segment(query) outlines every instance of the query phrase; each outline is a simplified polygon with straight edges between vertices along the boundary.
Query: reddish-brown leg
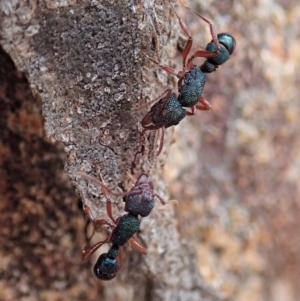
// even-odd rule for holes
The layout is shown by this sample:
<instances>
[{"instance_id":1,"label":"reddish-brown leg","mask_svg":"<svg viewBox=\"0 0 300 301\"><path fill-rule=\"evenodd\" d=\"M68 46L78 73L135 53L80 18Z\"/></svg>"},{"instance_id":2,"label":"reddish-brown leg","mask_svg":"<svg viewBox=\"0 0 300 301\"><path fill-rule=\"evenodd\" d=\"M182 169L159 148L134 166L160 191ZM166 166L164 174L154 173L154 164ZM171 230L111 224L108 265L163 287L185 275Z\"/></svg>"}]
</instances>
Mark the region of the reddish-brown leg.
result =
<instances>
[{"instance_id":1,"label":"reddish-brown leg","mask_svg":"<svg viewBox=\"0 0 300 301\"><path fill-rule=\"evenodd\" d=\"M175 70L165 65L160 64L159 62L154 59L150 57L145 53L141 50L140 49L140 54L141 54L151 61L170 74L171 74L179 78L181 77L181 74L176 72Z\"/></svg>"},{"instance_id":2,"label":"reddish-brown leg","mask_svg":"<svg viewBox=\"0 0 300 301\"><path fill-rule=\"evenodd\" d=\"M192 106L194 107L191 107L191 112L190 112L186 110L186 116L191 116L195 115L196 111L196 106Z\"/></svg>"},{"instance_id":3,"label":"reddish-brown leg","mask_svg":"<svg viewBox=\"0 0 300 301\"><path fill-rule=\"evenodd\" d=\"M115 226L111 224L104 219L96 219L94 218L90 209L87 205L83 205L83 208L85 212L89 219L90 220L95 224L99 226L106 225L107 225L113 228ZM115 223L114 219L111 220Z\"/></svg>"},{"instance_id":4,"label":"reddish-brown leg","mask_svg":"<svg viewBox=\"0 0 300 301\"><path fill-rule=\"evenodd\" d=\"M157 157L161 152L163 147L164 137L164 130L165 130L164 126L162 127L161 128L161 133L162 131L160 139L160 143L158 151L156 155Z\"/></svg>"},{"instance_id":5,"label":"reddish-brown leg","mask_svg":"<svg viewBox=\"0 0 300 301\"><path fill-rule=\"evenodd\" d=\"M81 258L82 262L86 262L103 244L111 242L110 241L110 236L103 241L97 243L91 247L90 246L86 246L83 250L82 252L82 256Z\"/></svg>"},{"instance_id":6,"label":"reddish-brown leg","mask_svg":"<svg viewBox=\"0 0 300 301\"><path fill-rule=\"evenodd\" d=\"M158 194L154 194L154 197L157 197L160 201L162 205L165 205L166 203Z\"/></svg>"},{"instance_id":7,"label":"reddish-brown leg","mask_svg":"<svg viewBox=\"0 0 300 301\"><path fill-rule=\"evenodd\" d=\"M116 220L113 218L112 211L112 205L110 200L108 199L106 203L106 208L108 217L115 223L113 224L116 224Z\"/></svg>"},{"instance_id":8,"label":"reddish-brown leg","mask_svg":"<svg viewBox=\"0 0 300 301\"><path fill-rule=\"evenodd\" d=\"M100 181L96 178L78 170L77 175L84 179L88 181L90 181L97 185L102 187L103 194L106 196L109 194L116 196L123 196L123 194L122 193L118 193L114 192L109 189Z\"/></svg>"},{"instance_id":9,"label":"reddish-brown leg","mask_svg":"<svg viewBox=\"0 0 300 301\"><path fill-rule=\"evenodd\" d=\"M182 0L180 0L183 5L188 9L198 16L199 17L205 22L209 25L211 35L212 39L216 45L219 50L220 50L220 45L217 37L217 33L215 28L213 24L207 19L197 12L184 4Z\"/></svg>"},{"instance_id":10,"label":"reddish-brown leg","mask_svg":"<svg viewBox=\"0 0 300 301\"><path fill-rule=\"evenodd\" d=\"M91 247L87 245L83 250L82 253L82 260L83 262L87 261L94 252L104 244L109 242L110 238L110 236L103 241L97 243L93 246ZM115 226L111 224L104 219L94 219L91 210L87 205L83 205L83 208L87 216L93 223L94 224L99 225L97 226L107 225L112 228L116 227ZM111 212L111 209L106 208L108 213L109 209ZM115 223L114 219L111 220Z\"/></svg>"},{"instance_id":11,"label":"reddish-brown leg","mask_svg":"<svg viewBox=\"0 0 300 301\"><path fill-rule=\"evenodd\" d=\"M187 64L187 68L190 69L194 66L193 61L195 58L200 57L207 58L211 58L217 56L219 53L219 51L212 52L210 51L202 50L198 50L189 58Z\"/></svg>"},{"instance_id":12,"label":"reddish-brown leg","mask_svg":"<svg viewBox=\"0 0 300 301\"><path fill-rule=\"evenodd\" d=\"M183 50L182 55L183 70L187 69L186 68L186 60L189 53L191 49L193 41L192 37L187 27L187 26L181 18L180 18L175 9L169 0L169 2L174 12L178 19L180 26L184 33L188 36L188 40Z\"/></svg>"},{"instance_id":13,"label":"reddish-brown leg","mask_svg":"<svg viewBox=\"0 0 300 301\"><path fill-rule=\"evenodd\" d=\"M198 103L196 106L197 109L200 110L210 110L212 107L210 103L201 96L200 98L199 96Z\"/></svg>"},{"instance_id":14,"label":"reddish-brown leg","mask_svg":"<svg viewBox=\"0 0 300 301\"><path fill-rule=\"evenodd\" d=\"M89 220L92 220L90 221L94 222L94 218L90 209L87 205L84 204L83 207L83 209L85 213Z\"/></svg>"},{"instance_id":15,"label":"reddish-brown leg","mask_svg":"<svg viewBox=\"0 0 300 301\"><path fill-rule=\"evenodd\" d=\"M170 95L172 90L169 88L167 89L159 96L153 100L152 100L149 102L138 107L132 109L133 112L137 112L144 108L145 107L154 103L165 97L165 95Z\"/></svg>"},{"instance_id":16,"label":"reddish-brown leg","mask_svg":"<svg viewBox=\"0 0 300 301\"><path fill-rule=\"evenodd\" d=\"M193 63L192 62L195 58L199 57L208 58L214 57L218 55L220 50L220 44L218 40L217 33L217 32L213 24L207 19L194 10L184 4L181 0L181 2L184 6L195 14L205 22L209 25L210 31L211 36L214 43L216 44L218 51L213 52L205 50L206 49L197 50L188 60L187 64L187 68L189 69L193 67ZM183 28L182 29L185 31Z\"/></svg>"},{"instance_id":17,"label":"reddish-brown leg","mask_svg":"<svg viewBox=\"0 0 300 301\"><path fill-rule=\"evenodd\" d=\"M129 241L133 248L140 252L141 253L145 255L147 254L147 252L145 248L135 240L132 238L130 238Z\"/></svg>"},{"instance_id":18,"label":"reddish-brown leg","mask_svg":"<svg viewBox=\"0 0 300 301\"><path fill-rule=\"evenodd\" d=\"M102 187L103 194L108 198L107 195L110 194L117 197L122 197L128 195L128 192L120 193L116 193L112 191L108 188L100 181L96 178L92 176L79 171L78 173L77 171L77 175L81 177L86 180L88 180L92 182L97 185L98 185Z\"/></svg>"},{"instance_id":19,"label":"reddish-brown leg","mask_svg":"<svg viewBox=\"0 0 300 301\"><path fill-rule=\"evenodd\" d=\"M119 247L120 252L118 257L117 258L120 265L120 267L122 267L124 259L124 252L122 247Z\"/></svg>"},{"instance_id":20,"label":"reddish-brown leg","mask_svg":"<svg viewBox=\"0 0 300 301\"><path fill-rule=\"evenodd\" d=\"M110 236L104 240L97 243L91 247L86 245L82 252L82 260L83 262L87 261L96 250L100 248L103 244L111 242L110 241ZM94 218L90 209L87 205L84 205L83 208L86 214L91 221L95 224L100 226L103 225L108 225L112 229L116 226L111 224L104 219L94 219ZM116 222L113 217L112 214L111 202L108 199L106 206L107 213L111 220L116 224Z\"/></svg>"}]
</instances>

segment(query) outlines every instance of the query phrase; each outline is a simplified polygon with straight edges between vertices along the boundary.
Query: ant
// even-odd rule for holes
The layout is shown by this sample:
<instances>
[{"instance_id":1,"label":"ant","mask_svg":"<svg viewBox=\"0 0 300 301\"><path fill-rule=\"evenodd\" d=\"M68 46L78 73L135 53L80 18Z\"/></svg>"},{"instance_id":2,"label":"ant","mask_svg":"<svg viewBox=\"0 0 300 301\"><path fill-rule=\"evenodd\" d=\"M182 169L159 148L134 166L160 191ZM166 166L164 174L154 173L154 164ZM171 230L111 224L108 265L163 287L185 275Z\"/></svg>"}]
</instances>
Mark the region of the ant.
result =
<instances>
[{"instance_id":1,"label":"ant","mask_svg":"<svg viewBox=\"0 0 300 301\"><path fill-rule=\"evenodd\" d=\"M179 92L178 96L169 89L167 89L157 103L153 105L148 113L144 117L141 123L145 130L155 130L162 129L159 149L156 156L160 154L163 146L164 130L169 127L177 124L187 115L194 115L196 110L207 110L211 109L210 103L202 97L205 81L205 77L204 73L210 73L214 71L228 60L235 49L236 45L235 39L229 33L223 33L217 34L214 25L207 19L192 9L182 3L185 7L193 12L200 18L209 25L212 41L208 43L205 49L199 49L189 57L188 56L192 47L193 39L184 21L180 18L175 9L169 0L169 2L179 22L180 27L188 38L187 42L182 53L182 62L183 66L181 71L177 72L173 69L165 65L163 65L140 50L140 54L144 56L162 69L178 78L178 88ZM199 57L207 58L201 66L194 65L193 60ZM187 111L183 107L191 108L191 112ZM145 106L145 105L135 109L135 112Z\"/></svg>"},{"instance_id":2,"label":"ant","mask_svg":"<svg viewBox=\"0 0 300 301\"><path fill-rule=\"evenodd\" d=\"M129 192L121 193L116 193L108 189L104 184L93 177L81 172L76 173L84 179L89 180L102 187L103 194L106 198L106 207L107 215L113 223L112 224L104 219L94 219L90 209L87 205L84 205L84 210L86 214L93 223L97 225L107 225L112 229L112 233L104 240L97 243L91 247L87 246L83 249L82 256L82 261L84 262L88 260L94 252L100 248L104 243L111 243L112 245L107 253L101 254L94 266L93 270L96 277L102 280L110 280L114 278L122 266L123 258L123 251L122 247L129 241L134 248L143 254L147 254L146 249L132 238L134 234L138 232L140 228L140 220L138 216L144 217L149 215L154 206L154 197L157 197L164 206L165 204L164 200L158 195L153 192L153 184L148 174L144 173L141 174L134 185ZM112 205L110 200L107 195L110 194L118 197L122 196L125 203L125 211L129 213L124 215L115 220L113 217L112 212Z\"/></svg>"}]
</instances>

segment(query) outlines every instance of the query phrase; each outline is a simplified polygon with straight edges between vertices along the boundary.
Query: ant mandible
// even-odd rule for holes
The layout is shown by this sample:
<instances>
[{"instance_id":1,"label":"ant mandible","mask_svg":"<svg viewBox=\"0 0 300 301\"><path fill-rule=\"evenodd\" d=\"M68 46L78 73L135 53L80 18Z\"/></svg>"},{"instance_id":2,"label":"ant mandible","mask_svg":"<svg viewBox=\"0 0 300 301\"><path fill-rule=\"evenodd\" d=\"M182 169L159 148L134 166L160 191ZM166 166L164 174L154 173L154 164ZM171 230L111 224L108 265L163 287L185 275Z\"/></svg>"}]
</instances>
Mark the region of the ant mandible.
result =
<instances>
[{"instance_id":1,"label":"ant mandible","mask_svg":"<svg viewBox=\"0 0 300 301\"><path fill-rule=\"evenodd\" d=\"M110 236L92 246L87 246L83 249L82 256L82 261L87 261L96 250L106 243L111 243L112 245L107 253L101 254L95 264L93 269L95 276L101 280L111 280L116 276L122 265L123 259L123 251L122 247L129 241L134 248L143 254L147 254L146 250L131 237L140 230L140 220L138 216L144 217L149 215L154 206L154 197L157 197L164 206L166 204L161 197L153 192L153 184L148 174L142 173L139 177L135 184L129 192L121 193L115 193L107 188L104 184L92 176L86 174L81 172L76 173L84 179L89 180L102 187L102 191L106 199L106 207L107 215L113 223L113 225L104 219L94 219L90 209L87 205L84 205L84 210L86 214L93 223L97 225L107 225L113 230ZM113 217L111 201L108 197L108 194L123 198L125 205L125 211L129 213L124 215L115 220Z\"/></svg>"},{"instance_id":2,"label":"ant mandible","mask_svg":"<svg viewBox=\"0 0 300 301\"><path fill-rule=\"evenodd\" d=\"M223 33L217 34L214 25L207 19L192 9L183 4L186 8L190 10L209 25L212 41L208 43L205 49L199 49L189 57L188 56L192 47L193 39L184 21L180 18L175 9L169 0L169 2L179 22L181 29L189 37L182 53L182 62L183 66L181 71L177 72L173 69L165 65L163 65L140 50L141 54L167 72L178 78L178 96L169 89L167 89L160 99L150 110L145 116L141 123L145 130L155 130L162 129L160 144L157 156L160 154L163 146L164 130L169 127L177 124L187 115L194 115L196 110L207 110L211 109L210 103L202 97L205 81L205 77L204 73L210 73L214 71L228 60L235 49L236 45L235 39L229 33ZM207 58L201 66L194 65L193 60L199 57ZM182 108L187 107L191 108L191 112ZM138 110L143 106L134 110Z\"/></svg>"}]
</instances>

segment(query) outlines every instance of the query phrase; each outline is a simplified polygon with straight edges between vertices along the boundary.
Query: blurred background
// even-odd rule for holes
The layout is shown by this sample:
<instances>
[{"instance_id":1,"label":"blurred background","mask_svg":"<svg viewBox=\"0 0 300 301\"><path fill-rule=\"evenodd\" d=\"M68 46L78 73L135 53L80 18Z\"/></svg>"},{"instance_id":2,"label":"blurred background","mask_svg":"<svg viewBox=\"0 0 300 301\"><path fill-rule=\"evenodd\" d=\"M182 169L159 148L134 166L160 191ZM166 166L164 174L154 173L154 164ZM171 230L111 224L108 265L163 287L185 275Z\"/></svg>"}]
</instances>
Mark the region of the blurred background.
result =
<instances>
[{"instance_id":1,"label":"blurred background","mask_svg":"<svg viewBox=\"0 0 300 301\"><path fill-rule=\"evenodd\" d=\"M207 112L197 112L196 116L186 118L175 128L174 139L175 144L171 146L165 173L172 197L179 201L178 211L179 225L182 236L197 248L199 269L208 282L232 300L257 300L288 301L299 300L300 256L300 137L299 129L300 95L300 2L291 0L282 1L258 0L237 1L224 0L220 1L185 1L189 5L213 22L218 32L228 32L236 38L237 46L230 60L213 73L208 75L203 97L211 102L213 109ZM211 39L207 25L178 2L177 11L187 24L194 39L194 51L197 45L205 46ZM178 43L181 49L186 39L182 33L183 43ZM177 61L180 67L181 58L178 54Z\"/></svg>"}]
</instances>

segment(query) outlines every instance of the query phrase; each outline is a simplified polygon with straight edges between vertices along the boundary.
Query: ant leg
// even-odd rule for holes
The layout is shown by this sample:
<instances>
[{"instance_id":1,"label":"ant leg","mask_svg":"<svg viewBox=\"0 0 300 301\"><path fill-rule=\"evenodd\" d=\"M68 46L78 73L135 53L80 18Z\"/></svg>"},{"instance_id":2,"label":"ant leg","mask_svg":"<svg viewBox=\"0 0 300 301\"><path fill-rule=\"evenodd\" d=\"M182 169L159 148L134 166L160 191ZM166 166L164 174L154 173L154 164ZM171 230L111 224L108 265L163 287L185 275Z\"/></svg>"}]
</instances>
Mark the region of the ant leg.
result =
<instances>
[{"instance_id":1,"label":"ant leg","mask_svg":"<svg viewBox=\"0 0 300 301\"><path fill-rule=\"evenodd\" d=\"M106 225L107 225L112 228L116 227L115 226L111 224L104 219L94 219L94 218L90 209L87 205L84 205L84 210L89 219L95 224L99 226ZM113 217L112 212L112 208L111 201L109 200L107 200L106 207L107 214L108 216L113 222L115 224L117 223L115 219Z\"/></svg>"},{"instance_id":2,"label":"ant leg","mask_svg":"<svg viewBox=\"0 0 300 301\"><path fill-rule=\"evenodd\" d=\"M188 59L187 66L189 69L193 67L193 62L192 62L195 58L200 57L207 58L211 58L216 57L220 52L218 51L220 50L211 52L213 51L202 50L198 50Z\"/></svg>"},{"instance_id":3,"label":"ant leg","mask_svg":"<svg viewBox=\"0 0 300 301\"><path fill-rule=\"evenodd\" d=\"M164 139L164 130L165 130L164 126L160 129L162 129L162 133L160 139L160 143L158 151L156 155L156 158L161 152L163 147Z\"/></svg>"},{"instance_id":4,"label":"ant leg","mask_svg":"<svg viewBox=\"0 0 300 301\"><path fill-rule=\"evenodd\" d=\"M145 53L141 50L140 49L140 54L144 56L151 61L170 74L171 74L179 78L180 78L180 74L175 71L175 70L165 65L160 64L159 62L154 59L150 57Z\"/></svg>"},{"instance_id":5,"label":"ant leg","mask_svg":"<svg viewBox=\"0 0 300 301\"><path fill-rule=\"evenodd\" d=\"M135 240L132 238L130 238L129 241L132 247L141 253L145 255L147 255L147 252L145 248Z\"/></svg>"},{"instance_id":6,"label":"ant leg","mask_svg":"<svg viewBox=\"0 0 300 301\"><path fill-rule=\"evenodd\" d=\"M87 244L92 238L95 232L95 228L93 226L93 230L91 234L89 236L88 233L88 228L91 221L89 219L88 221L87 219L85 228L84 230L86 241Z\"/></svg>"},{"instance_id":7,"label":"ant leg","mask_svg":"<svg viewBox=\"0 0 300 301\"><path fill-rule=\"evenodd\" d=\"M152 100L149 102L138 107L132 109L133 112L137 112L144 108L144 107L148 107L147 106L152 104L165 97L165 95L168 95L169 98L169 94L170 96L172 90L169 88L167 89L159 96L153 100Z\"/></svg>"},{"instance_id":8,"label":"ant leg","mask_svg":"<svg viewBox=\"0 0 300 301\"><path fill-rule=\"evenodd\" d=\"M220 49L220 44L218 40L217 33L217 32L214 25L207 19L197 12L191 8L184 4L182 0L180 0L183 5L188 9L198 16L200 18L209 25L211 36L213 41L216 45L218 49L219 51Z\"/></svg>"},{"instance_id":9,"label":"ant leg","mask_svg":"<svg viewBox=\"0 0 300 301\"><path fill-rule=\"evenodd\" d=\"M100 248L103 244L111 242L110 241L110 236L104 240L97 243L91 247L87 246L83 249L82 254L82 260L83 262L87 261L96 250ZM84 205L83 208L85 212L88 217L94 224L101 225L107 225L111 227L112 228L114 228L114 225L112 225L105 220L103 219L94 219L94 218L90 209L87 205ZM108 215L115 224L116 222L112 216L111 202L108 199L107 204L107 213Z\"/></svg>"},{"instance_id":10,"label":"ant leg","mask_svg":"<svg viewBox=\"0 0 300 301\"><path fill-rule=\"evenodd\" d=\"M167 105L167 103L172 92L172 91L173 90L169 89L165 91L167 92L162 106L160 109L159 116L162 116L166 105ZM162 133L160 139L160 143L158 151L156 155L157 158L158 156L161 152L163 147L164 139L164 135L165 127L163 126L160 128L162 129Z\"/></svg>"},{"instance_id":11,"label":"ant leg","mask_svg":"<svg viewBox=\"0 0 300 301\"><path fill-rule=\"evenodd\" d=\"M154 194L154 197L157 197L160 201L162 205L165 205L166 203L158 194Z\"/></svg>"},{"instance_id":12,"label":"ant leg","mask_svg":"<svg viewBox=\"0 0 300 301\"><path fill-rule=\"evenodd\" d=\"M123 264L124 258L124 252L122 247L119 247L120 252L118 257L117 258L118 261L120 265L120 268Z\"/></svg>"},{"instance_id":13,"label":"ant leg","mask_svg":"<svg viewBox=\"0 0 300 301\"><path fill-rule=\"evenodd\" d=\"M114 226L109 223L104 219L95 219L92 214L91 210L87 205L83 205L83 208L86 214L91 221L95 224L100 226L103 225L108 225L113 228ZM115 225L117 223L113 217L112 212L112 207L111 202L108 198L106 204L106 206L107 215L108 215L111 220L112 220Z\"/></svg>"},{"instance_id":14,"label":"ant leg","mask_svg":"<svg viewBox=\"0 0 300 301\"><path fill-rule=\"evenodd\" d=\"M183 31L188 37L188 38L187 42L183 50L182 55L183 70L187 69L186 68L186 60L189 53L191 49L193 41L192 37L187 27L187 26L181 18L180 18L175 9L169 0L169 2L174 12L178 19L179 23L180 26Z\"/></svg>"},{"instance_id":15,"label":"ant leg","mask_svg":"<svg viewBox=\"0 0 300 301\"><path fill-rule=\"evenodd\" d=\"M85 213L89 220L92 220L90 221L94 222L94 218L90 209L87 205L84 204L83 207L83 209Z\"/></svg>"},{"instance_id":16,"label":"ant leg","mask_svg":"<svg viewBox=\"0 0 300 301\"><path fill-rule=\"evenodd\" d=\"M111 242L110 241L110 236L103 241L97 243L91 247L87 246L83 249L82 253L82 257L81 258L82 262L86 262L103 244Z\"/></svg>"},{"instance_id":17,"label":"ant leg","mask_svg":"<svg viewBox=\"0 0 300 301\"><path fill-rule=\"evenodd\" d=\"M191 112L187 111L186 110L186 114L187 116L191 116L195 115L196 110L196 106L192 106L194 107L191 107Z\"/></svg>"},{"instance_id":18,"label":"ant leg","mask_svg":"<svg viewBox=\"0 0 300 301\"><path fill-rule=\"evenodd\" d=\"M79 171L78 173L77 171L77 175L81 177L86 180L88 180L92 182L97 185L101 186L103 190L103 194L104 194L106 198L108 194L110 194L117 197L122 197L127 195L128 194L127 192L121 193L116 193L112 191L108 188L100 181L96 178L92 176Z\"/></svg>"},{"instance_id":19,"label":"ant leg","mask_svg":"<svg viewBox=\"0 0 300 301\"><path fill-rule=\"evenodd\" d=\"M189 69L192 68L193 64L192 62L195 58L199 57L210 58L214 57L218 55L220 51L220 45L215 27L208 19L204 17L200 14L194 10L187 6L180 0L181 2L184 6L195 14L205 22L209 25L211 37L212 37L212 40L215 44L218 50L216 51L208 51L204 49L196 51L192 56L188 59L187 66Z\"/></svg>"},{"instance_id":20,"label":"ant leg","mask_svg":"<svg viewBox=\"0 0 300 301\"><path fill-rule=\"evenodd\" d=\"M117 221L113 218L112 211L112 204L110 200L108 199L106 203L106 208L108 217L115 223L113 224L117 224Z\"/></svg>"},{"instance_id":21,"label":"ant leg","mask_svg":"<svg viewBox=\"0 0 300 301\"><path fill-rule=\"evenodd\" d=\"M77 171L77 175L86 180L88 180L99 186L101 186L103 190L103 193L106 197L108 193L109 194L115 195L118 193L115 193L109 189L100 181L96 178L92 176L85 173L79 171L78 173Z\"/></svg>"},{"instance_id":22,"label":"ant leg","mask_svg":"<svg viewBox=\"0 0 300 301\"><path fill-rule=\"evenodd\" d=\"M200 98L199 96L198 102L199 102L196 106L197 109L200 110L210 110L212 107L210 103L201 96Z\"/></svg>"}]
</instances>

